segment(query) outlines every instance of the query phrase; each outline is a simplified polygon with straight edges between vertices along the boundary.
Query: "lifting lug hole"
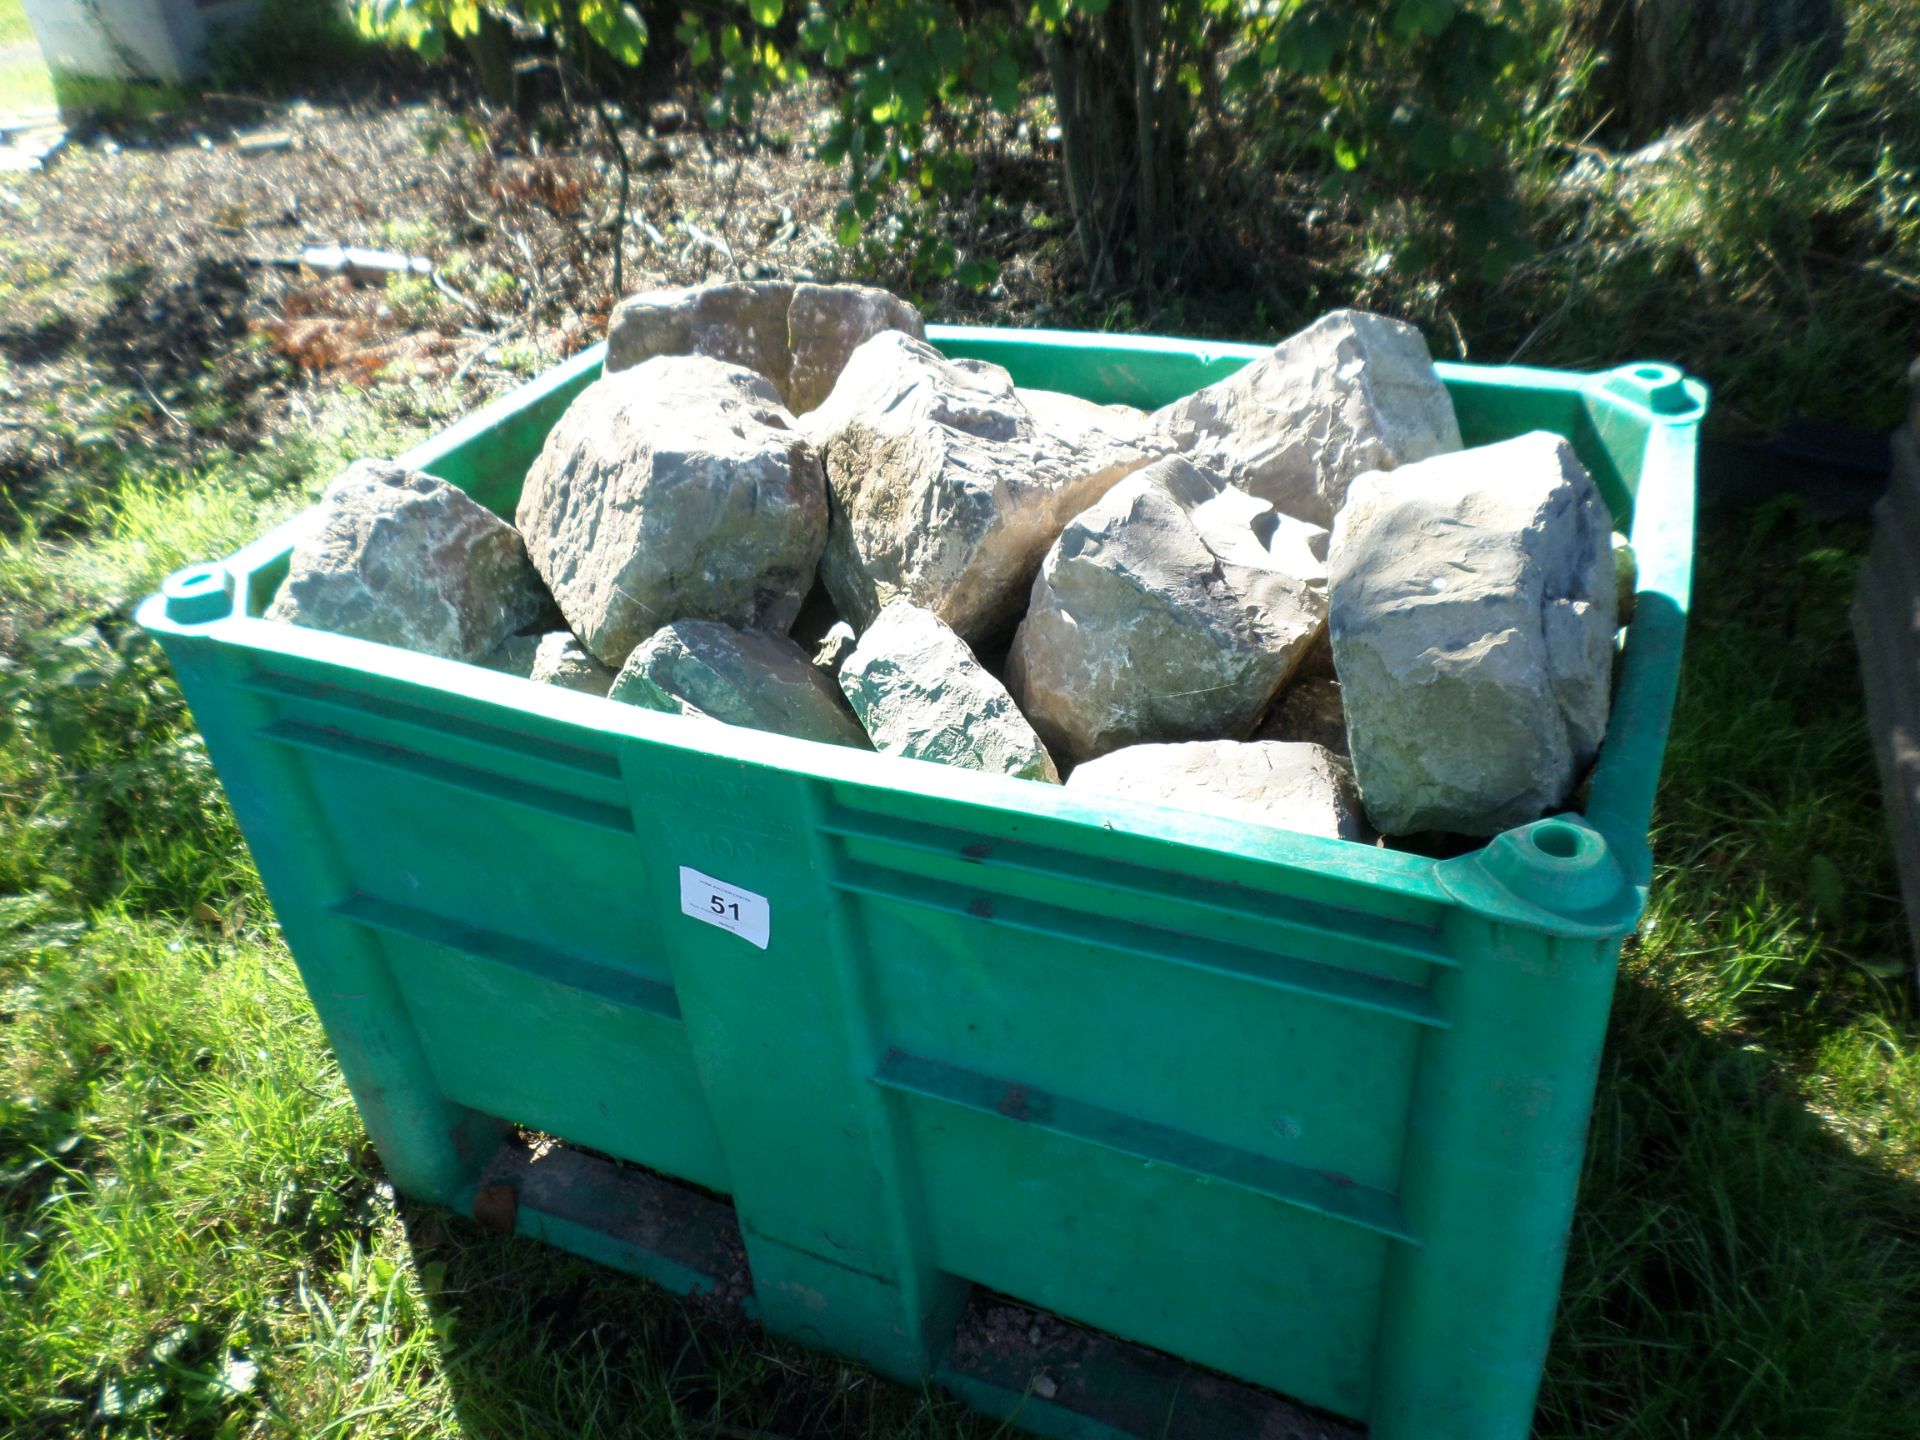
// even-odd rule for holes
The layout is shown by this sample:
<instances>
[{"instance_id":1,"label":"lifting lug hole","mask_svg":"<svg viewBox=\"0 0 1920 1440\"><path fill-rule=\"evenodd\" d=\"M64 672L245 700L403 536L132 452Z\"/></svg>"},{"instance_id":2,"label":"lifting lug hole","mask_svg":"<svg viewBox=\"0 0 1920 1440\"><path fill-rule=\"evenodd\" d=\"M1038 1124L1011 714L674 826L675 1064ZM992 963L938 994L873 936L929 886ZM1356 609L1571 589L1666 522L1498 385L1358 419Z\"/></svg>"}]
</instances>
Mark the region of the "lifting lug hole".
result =
<instances>
[{"instance_id":1,"label":"lifting lug hole","mask_svg":"<svg viewBox=\"0 0 1920 1440\"><path fill-rule=\"evenodd\" d=\"M1582 837L1575 827L1560 823L1546 823L1538 826L1530 832L1530 837L1535 848L1545 855L1555 859L1572 859L1582 850Z\"/></svg>"}]
</instances>

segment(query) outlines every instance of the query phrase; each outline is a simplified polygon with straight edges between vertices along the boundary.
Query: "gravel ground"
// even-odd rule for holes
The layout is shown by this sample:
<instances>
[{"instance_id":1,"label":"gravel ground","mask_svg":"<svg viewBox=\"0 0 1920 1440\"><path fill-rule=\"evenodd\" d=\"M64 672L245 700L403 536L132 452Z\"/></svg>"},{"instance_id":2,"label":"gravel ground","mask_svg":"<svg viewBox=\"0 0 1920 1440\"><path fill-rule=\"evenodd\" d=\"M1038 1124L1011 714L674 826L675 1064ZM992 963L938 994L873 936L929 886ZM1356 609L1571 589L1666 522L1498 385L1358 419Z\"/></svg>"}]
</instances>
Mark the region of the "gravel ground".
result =
<instances>
[{"instance_id":1,"label":"gravel ground","mask_svg":"<svg viewBox=\"0 0 1920 1440\"><path fill-rule=\"evenodd\" d=\"M215 95L195 111L132 127L78 134L48 170L0 183L0 483L15 508L44 508L51 480L106 437L174 452L185 463L263 443L312 415L317 392L342 383L458 382L455 404L466 407L601 338L611 302L615 167L603 148L554 142L550 123L484 113L457 94L367 92L275 103ZM685 104L663 96L623 128L634 171L623 288L629 290L729 276L835 275L847 260L830 233L839 188L795 143L726 141L684 124ZM362 286L299 265L302 246L333 243L425 255L437 273ZM768 133L799 133L809 121L804 99L766 117ZM284 135L280 148L250 149L248 140Z\"/></svg>"}]
</instances>

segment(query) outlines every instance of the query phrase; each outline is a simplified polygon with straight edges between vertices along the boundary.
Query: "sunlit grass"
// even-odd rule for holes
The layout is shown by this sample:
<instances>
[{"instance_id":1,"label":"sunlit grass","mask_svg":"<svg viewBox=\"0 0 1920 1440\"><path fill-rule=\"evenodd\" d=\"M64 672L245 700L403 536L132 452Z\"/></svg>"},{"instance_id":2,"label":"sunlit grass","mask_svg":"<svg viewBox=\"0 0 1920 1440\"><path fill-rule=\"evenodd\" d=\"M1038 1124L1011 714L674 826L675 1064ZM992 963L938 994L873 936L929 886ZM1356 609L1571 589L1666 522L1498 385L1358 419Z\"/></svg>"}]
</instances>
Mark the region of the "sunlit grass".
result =
<instances>
[{"instance_id":1,"label":"sunlit grass","mask_svg":"<svg viewBox=\"0 0 1920 1440\"><path fill-rule=\"evenodd\" d=\"M394 1198L381 1175L190 717L157 651L127 623L131 605L177 566L230 551L297 507L348 457L398 450L422 425L389 423L379 397L343 395L310 431L248 455L175 456L145 443L144 396L89 383L79 457L0 534L0 1433L23 1435L349 1436L983 1436L996 1431L947 1402L684 1310L645 1284ZM1538 1433L1545 1436L1911 1437L1920 1408L1920 1029L1845 610L1866 531L1776 509L1706 527L1682 694L1656 819L1657 872L1646 925L1623 959ZM1812 212L1879 227L1874 260L1903 274L1920 254L1920 207L1910 175L1826 168L1858 119L1775 95L1649 190L1626 198L1495 299L1541 329L1524 359L1579 365L1676 354L1734 397L1733 426L1759 430L1790 408L1879 424L1914 336L1898 280L1778 250ZM1861 0L1889 40L1857 64L1851 99L1869 112L1911 102L1920 48L1896 33L1897 0ZM406 413L432 416L446 397L415 393Z\"/></svg>"}]
</instances>

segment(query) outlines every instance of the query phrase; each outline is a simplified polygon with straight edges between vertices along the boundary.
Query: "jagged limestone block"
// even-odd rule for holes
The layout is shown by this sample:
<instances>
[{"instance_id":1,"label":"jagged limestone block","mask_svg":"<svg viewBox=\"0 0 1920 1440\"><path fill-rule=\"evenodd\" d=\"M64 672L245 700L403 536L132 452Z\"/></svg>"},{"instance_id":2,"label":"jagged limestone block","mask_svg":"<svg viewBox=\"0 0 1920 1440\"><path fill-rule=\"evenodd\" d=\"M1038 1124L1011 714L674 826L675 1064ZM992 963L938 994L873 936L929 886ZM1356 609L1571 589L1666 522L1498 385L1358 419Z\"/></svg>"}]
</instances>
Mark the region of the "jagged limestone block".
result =
<instances>
[{"instance_id":1,"label":"jagged limestone block","mask_svg":"<svg viewBox=\"0 0 1920 1440\"><path fill-rule=\"evenodd\" d=\"M931 611L897 600L869 627L840 671L839 682L876 748L883 752L1035 780L1057 782L1060 777L1046 749L1005 688L979 662L965 643Z\"/></svg>"},{"instance_id":2,"label":"jagged limestone block","mask_svg":"<svg viewBox=\"0 0 1920 1440\"><path fill-rule=\"evenodd\" d=\"M523 486L516 516L530 555L554 594L569 627L596 658L613 667L663 624L690 617L782 632L792 623L814 579L827 530L827 502L820 462L765 378L739 366L701 356L661 356L593 383L575 400L554 428Z\"/></svg>"},{"instance_id":3,"label":"jagged limestone block","mask_svg":"<svg viewBox=\"0 0 1920 1440\"><path fill-rule=\"evenodd\" d=\"M868 739L834 681L820 672L798 645L783 635L737 629L718 622L690 620L667 625L635 649L619 673L609 694L613 699L660 711L704 716L727 723L812 740L868 748Z\"/></svg>"},{"instance_id":4,"label":"jagged limestone block","mask_svg":"<svg viewBox=\"0 0 1920 1440\"><path fill-rule=\"evenodd\" d=\"M949 361L931 347L900 332L886 332L858 347L828 401L801 422L825 459L834 517L821 573L840 614L862 629L896 598L930 609L972 645L1008 631L1017 619L1041 558L1068 519L1149 458L1147 451L1085 426L1051 431L1019 396L1003 368L982 363Z\"/></svg>"},{"instance_id":5,"label":"jagged limestone block","mask_svg":"<svg viewBox=\"0 0 1920 1440\"><path fill-rule=\"evenodd\" d=\"M1616 582L1607 507L1566 441L1543 431L1359 478L1334 526L1330 556L1330 630L1356 775L1369 817L1387 835L1434 831L1486 836L1532 820L1561 804L1597 751L1606 730L1616 617Z\"/></svg>"},{"instance_id":6,"label":"jagged limestone block","mask_svg":"<svg viewBox=\"0 0 1920 1440\"><path fill-rule=\"evenodd\" d=\"M1009 658L1008 687L1056 758L1071 765L1124 746L1153 742L1245 737L1324 630L1325 594L1276 560L1260 533L1270 508L1224 487L1218 479L1179 458L1168 457L1127 478L1070 522L1046 556Z\"/></svg>"},{"instance_id":7,"label":"jagged limestone block","mask_svg":"<svg viewBox=\"0 0 1920 1440\"><path fill-rule=\"evenodd\" d=\"M321 499L318 525L294 545L289 574L264 616L457 660L477 661L540 615L548 599L519 535L507 524L447 482L384 460L360 460L332 482Z\"/></svg>"},{"instance_id":8,"label":"jagged limestone block","mask_svg":"<svg viewBox=\"0 0 1920 1440\"><path fill-rule=\"evenodd\" d=\"M1459 449L1462 440L1451 401L1435 372L1425 342L1414 326L1363 311L1333 311L1226 379L1160 409L1152 418L1169 447L1287 515L1322 526L1330 525L1354 477Z\"/></svg>"},{"instance_id":9,"label":"jagged limestone block","mask_svg":"<svg viewBox=\"0 0 1920 1440\"><path fill-rule=\"evenodd\" d=\"M1069 791L1112 796L1336 839L1370 840L1346 764L1332 752L1312 743L1210 741L1128 746L1075 767L1068 781Z\"/></svg>"}]
</instances>

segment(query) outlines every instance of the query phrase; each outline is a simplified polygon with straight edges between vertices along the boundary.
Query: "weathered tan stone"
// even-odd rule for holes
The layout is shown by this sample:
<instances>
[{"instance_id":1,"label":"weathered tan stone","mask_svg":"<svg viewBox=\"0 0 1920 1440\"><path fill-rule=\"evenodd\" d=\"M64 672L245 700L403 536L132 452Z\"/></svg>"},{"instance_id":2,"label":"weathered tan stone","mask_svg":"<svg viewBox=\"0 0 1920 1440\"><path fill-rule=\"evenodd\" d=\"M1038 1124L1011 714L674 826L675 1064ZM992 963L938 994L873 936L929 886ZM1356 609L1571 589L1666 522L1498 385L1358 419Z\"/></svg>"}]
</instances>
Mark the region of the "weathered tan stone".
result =
<instances>
[{"instance_id":1,"label":"weathered tan stone","mask_svg":"<svg viewBox=\"0 0 1920 1440\"><path fill-rule=\"evenodd\" d=\"M794 288L786 281L731 282L640 292L619 302L610 318L605 369L609 374L635 367L660 355L702 355L753 370L783 394L791 366L786 322Z\"/></svg>"},{"instance_id":2,"label":"weathered tan stone","mask_svg":"<svg viewBox=\"0 0 1920 1440\"><path fill-rule=\"evenodd\" d=\"M1138 447L1086 432L1055 434L1039 421L999 366L947 360L922 341L889 331L859 346L827 402L801 422L825 461L835 511L821 573L840 613L858 628L871 624L886 604L900 597L931 610L968 642L979 646L1015 623L1040 560L1067 520L1150 457Z\"/></svg>"},{"instance_id":3,"label":"weathered tan stone","mask_svg":"<svg viewBox=\"0 0 1920 1440\"><path fill-rule=\"evenodd\" d=\"M456 488L436 478L383 460L359 460L332 483L322 497L318 525L294 545L289 572L265 617L458 660L476 661L540 615L547 598L521 539L514 529Z\"/></svg>"},{"instance_id":4,"label":"weathered tan stone","mask_svg":"<svg viewBox=\"0 0 1920 1440\"><path fill-rule=\"evenodd\" d=\"M852 351L873 335L891 328L924 339L924 324L917 310L886 291L868 286L756 281L728 282L639 293L619 302L609 324L606 371L625 370L660 355L700 354L740 365L769 379L790 411L797 414L813 409L827 397Z\"/></svg>"},{"instance_id":5,"label":"weathered tan stone","mask_svg":"<svg viewBox=\"0 0 1920 1440\"><path fill-rule=\"evenodd\" d=\"M859 285L822 285L803 283L794 286L787 322L790 371L782 392L795 415L813 411L827 399L854 350L873 336L891 329L924 341L924 322L916 309L885 290Z\"/></svg>"},{"instance_id":6,"label":"weathered tan stone","mask_svg":"<svg viewBox=\"0 0 1920 1440\"><path fill-rule=\"evenodd\" d=\"M538 683L550 684L583 693L606 696L615 678L615 672L594 658L569 631L557 631L539 637L527 677Z\"/></svg>"},{"instance_id":7,"label":"weathered tan stone","mask_svg":"<svg viewBox=\"0 0 1920 1440\"><path fill-rule=\"evenodd\" d=\"M813 582L827 529L827 503L820 463L765 379L741 367L702 356L661 356L593 383L568 407L524 483L517 516L530 553L557 600L569 626L595 658L614 667L663 623L692 617L784 632Z\"/></svg>"},{"instance_id":8,"label":"weathered tan stone","mask_svg":"<svg viewBox=\"0 0 1920 1440\"><path fill-rule=\"evenodd\" d=\"M569 631L555 631L542 634L523 634L510 636L480 661L488 667L540 683L557 685L585 693L606 696L616 673L593 658Z\"/></svg>"},{"instance_id":9,"label":"weathered tan stone","mask_svg":"<svg viewBox=\"0 0 1920 1440\"><path fill-rule=\"evenodd\" d=\"M846 661L853 653L857 644L857 638L851 626L844 621L836 621L824 633L815 648L813 663L824 672L837 677Z\"/></svg>"},{"instance_id":10,"label":"weathered tan stone","mask_svg":"<svg viewBox=\"0 0 1920 1440\"><path fill-rule=\"evenodd\" d=\"M1279 567L1256 528L1269 508L1230 493L1215 477L1179 458L1166 457L1126 479L1070 522L1049 552L1032 589L1030 611L1016 634L1008 665L1008 687L1056 758L1070 764L1141 742L1235 738L1248 734L1324 628L1326 600L1320 589Z\"/></svg>"}]
</instances>

